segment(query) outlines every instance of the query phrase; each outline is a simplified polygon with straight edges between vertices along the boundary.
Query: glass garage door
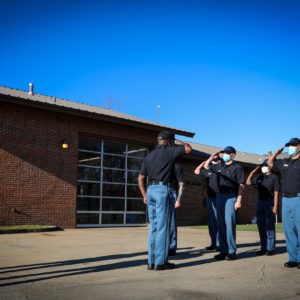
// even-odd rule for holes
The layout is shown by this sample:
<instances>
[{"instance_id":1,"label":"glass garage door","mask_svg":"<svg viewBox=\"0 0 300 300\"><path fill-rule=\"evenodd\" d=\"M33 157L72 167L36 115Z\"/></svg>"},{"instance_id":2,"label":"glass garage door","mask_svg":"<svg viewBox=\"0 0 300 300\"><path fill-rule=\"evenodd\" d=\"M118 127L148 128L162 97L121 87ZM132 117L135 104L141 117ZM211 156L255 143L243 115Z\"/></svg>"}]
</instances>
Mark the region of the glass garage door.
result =
<instances>
[{"instance_id":1,"label":"glass garage door","mask_svg":"<svg viewBox=\"0 0 300 300\"><path fill-rule=\"evenodd\" d=\"M146 207L143 203L143 199L139 190L137 180L143 159L148 154L148 149L143 146L97 140L86 138L79 138L78 168L77 216L77 227L94 227L117 226L129 226L146 225Z\"/></svg>"}]
</instances>

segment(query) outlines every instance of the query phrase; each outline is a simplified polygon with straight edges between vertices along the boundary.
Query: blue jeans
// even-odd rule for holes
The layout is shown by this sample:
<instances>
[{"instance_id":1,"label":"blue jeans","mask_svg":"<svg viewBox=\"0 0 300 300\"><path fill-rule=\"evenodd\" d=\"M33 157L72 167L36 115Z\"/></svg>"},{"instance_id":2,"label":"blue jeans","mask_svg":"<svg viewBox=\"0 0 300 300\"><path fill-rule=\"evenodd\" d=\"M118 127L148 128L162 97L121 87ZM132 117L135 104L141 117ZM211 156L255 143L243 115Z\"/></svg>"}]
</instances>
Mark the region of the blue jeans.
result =
<instances>
[{"instance_id":1,"label":"blue jeans","mask_svg":"<svg viewBox=\"0 0 300 300\"><path fill-rule=\"evenodd\" d=\"M289 261L294 262L300 262L300 193L298 193L298 197L290 198L282 197L282 217L283 227L286 239L286 243L287 251L289 255Z\"/></svg>"},{"instance_id":2,"label":"blue jeans","mask_svg":"<svg viewBox=\"0 0 300 300\"><path fill-rule=\"evenodd\" d=\"M176 252L177 248L177 229L176 214L175 203L177 199L177 193L174 189L172 192L172 199L170 202L170 243L169 250L174 251Z\"/></svg>"},{"instance_id":3,"label":"blue jeans","mask_svg":"<svg viewBox=\"0 0 300 300\"><path fill-rule=\"evenodd\" d=\"M209 233L211 240L211 245L219 247L219 241L217 219L216 199L215 197L209 197L206 199L207 207L207 211L208 225Z\"/></svg>"},{"instance_id":4,"label":"blue jeans","mask_svg":"<svg viewBox=\"0 0 300 300\"><path fill-rule=\"evenodd\" d=\"M220 192L217 196L216 206L217 208L217 220L219 235L220 249L220 253L227 253L231 254L236 252L236 212L234 208L235 203L237 198L237 195L233 193L229 194L222 194Z\"/></svg>"},{"instance_id":5,"label":"blue jeans","mask_svg":"<svg viewBox=\"0 0 300 300\"><path fill-rule=\"evenodd\" d=\"M172 194L172 190L170 187L163 185L150 185L147 190L147 199L148 213L150 224L148 246L148 264L162 265L167 263L169 246L169 224L170 205Z\"/></svg>"},{"instance_id":6,"label":"blue jeans","mask_svg":"<svg viewBox=\"0 0 300 300\"><path fill-rule=\"evenodd\" d=\"M275 216L273 216L272 212L274 205L274 201L275 200L272 199L268 200L258 200L256 208L257 224L260 237L261 247L262 250L266 250L271 251L275 249Z\"/></svg>"}]
</instances>

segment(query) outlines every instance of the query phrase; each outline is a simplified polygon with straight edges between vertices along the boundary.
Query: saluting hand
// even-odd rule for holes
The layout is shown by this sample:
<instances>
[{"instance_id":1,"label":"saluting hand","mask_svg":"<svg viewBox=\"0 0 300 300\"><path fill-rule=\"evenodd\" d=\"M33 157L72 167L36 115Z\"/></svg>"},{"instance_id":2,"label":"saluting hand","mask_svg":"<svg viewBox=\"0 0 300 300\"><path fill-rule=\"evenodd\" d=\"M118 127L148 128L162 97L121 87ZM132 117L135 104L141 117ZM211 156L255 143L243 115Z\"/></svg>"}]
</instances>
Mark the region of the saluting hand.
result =
<instances>
[{"instance_id":1,"label":"saluting hand","mask_svg":"<svg viewBox=\"0 0 300 300\"><path fill-rule=\"evenodd\" d=\"M280 148L276 151L277 155L283 152L283 151L285 147L284 146Z\"/></svg>"}]
</instances>

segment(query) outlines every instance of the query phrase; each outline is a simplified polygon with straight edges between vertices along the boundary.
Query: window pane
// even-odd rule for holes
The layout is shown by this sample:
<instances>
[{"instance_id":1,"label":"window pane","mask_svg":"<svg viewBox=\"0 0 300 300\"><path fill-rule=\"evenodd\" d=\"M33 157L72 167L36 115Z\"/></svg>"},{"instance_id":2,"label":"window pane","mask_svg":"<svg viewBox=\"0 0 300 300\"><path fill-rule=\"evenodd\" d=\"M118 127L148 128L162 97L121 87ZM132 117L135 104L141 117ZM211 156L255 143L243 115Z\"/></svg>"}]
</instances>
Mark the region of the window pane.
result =
<instances>
[{"instance_id":1,"label":"window pane","mask_svg":"<svg viewBox=\"0 0 300 300\"><path fill-rule=\"evenodd\" d=\"M77 224L99 224L99 214L82 214L78 213L77 216Z\"/></svg>"},{"instance_id":2,"label":"window pane","mask_svg":"<svg viewBox=\"0 0 300 300\"><path fill-rule=\"evenodd\" d=\"M143 164L143 159L128 158L127 167L127 169L134 170L139 170L137 171L141 170L142 162Z\"/></svg>"},{"instance_id":3,"label":"window pane","mask_svg":"<svg viewBox=\"0 0 300 300\"><path fill-rule=\"evenodd\" d=\"M105 167L114 168L125 169L125 157L114 156L108 155L104 155L103 160L103 166Z\"/></svg>"},{"instance_id":4,"label":"window pane","mask_svg":"<svg viewBox=\"0 0 300 300\"><path fill-rule=\"evenodd\" d=\"M101 166L101 159L100 154L96 154L84 152L79 151L79 157L78 164L82 165L95 166Z\"/></svg>"},{"instance_id":5,"label":"window pane","mask_svg":"<svg viewBox=\"0 0 300 300\"><path fill-rule=\"evenodd\" d=\"M143 147L145 146L128 145L128 156L145 157L147 154L147 148Z\"/></svg>"},{"instance_id":6,"label":"window pane","mask_svg":"<svg viewBox=\"0 0 300 300\"><path fill-rule=\"evenodd\" d=\"M104 153L120 154L125 155L126 153L126 144L117 143L109 142L104 142Z\"/></svg>"},{"instance_id":7,"label":"window pane","mask_svg":"<svg viewBox=\"0 0 300 300\"><path fill-rule=\"evenodd\" d=\"M131 199L127 199L127 211L146 211L146 206L143 202L143 200Z\"/></svg>"},{"instance_id":8,"label":"window pane","mask_svg":"<svg viewBox=\"0 0 300 300\"><path fill-rule=\"evenodd\" d=\"M125 183L125 171L115 170L107 169L103 169L103 181L106 182L121 182Z\"/></svg>"},{"instance_id":9,"label":"window pane","mask_svg":"<svg viewBox=\"0 0 300 300\"><path fill-rule=\"evenodd\" d=\"M138 179L139 171L128 171L127 174L127 183L138 184Z\"/></svg>"},{"instance_id":10,"label":"window pane","mask_svg":"<svg viewBox=\"0 0 300 300\"><path fill-rule=\"evenodd\" d=\"M82 197L78 197L77 200L77 210L99 210L100 206L100 198Z\"/></svg>"},{"instance_id":11,"label":"window pane","mask_svg":"<svg viewBox=\"0 0 300 300\"><path fill-rule=\"evenodd\" d=\"M146 222L146 214L127 214L126 217L126 224L145 224Z\"/></svg>"},{"instance_id":12,"label":"window pane","mask_svg":"<svg viewBox=\"0 0 300 300\"><path fill-rule=\"evenodd\" d=\"M136 185L127 185L127 197L131 197L140 198L142 194L141 193L138 186Z\"/></svg>"},{"instance_id":13,"label":"window pane","mask_svg":"<svg viewBox=\"0 0 300 300\"><path fill-rule=\"evenodd\" d=\"M105 211L124 211L125 204L125 200L123 199L107 199L103 198L102 201L102 210Z\"/></svg>"},{"instance_id":14,"label":"window pane","mask_svg":"<svg viewBox=\"0 0 300 300\"><path fill-rule=\"evenodd\" d=\"M100 196L100 183L94 183L78 182L78 195L85 195L96 196Z\"/></svg>"},{"instance_id":15,"label":"window pane","mask_svg":"<svg viewBox=\"0 0 300 300\"><path fill-rule=\"evenodd\" d=\"M84 138L80 138L79 141L79 149L82 150L87 150L92 151L101 152L101 143L102 142L91 139Z\"/></svg>"},{"instance_id":16,"label":"window pane","mask_svg":"<svg viewBox=\"0 0 300 300\"><path fill-rule=\"evenodd\" d=\"M102 224L123 224L123 214L102 214Z\"/></svg>"},{"instance_id":17,"label":"window pane","mask_svg":"<svg viewBox=\"0 0 300 300\"><path fill-rule=\"evenodd\" d=\"M124 197L125 195L125 185L113 184L103 184L102 190L102 194L103 196L118 197Z\"/></svg>"},{"instance_id":18,"label":"window pane","mask_svg":"<svg viewBox=\"0 0 300 300\"><path fill-rule=\"evenodd\" d=\"M99 168L94 168L82 167L78 167L78 179L81 180L87 180L96 181L100 181L101 173L101 169Z\"/></svg>"}]
</instances>

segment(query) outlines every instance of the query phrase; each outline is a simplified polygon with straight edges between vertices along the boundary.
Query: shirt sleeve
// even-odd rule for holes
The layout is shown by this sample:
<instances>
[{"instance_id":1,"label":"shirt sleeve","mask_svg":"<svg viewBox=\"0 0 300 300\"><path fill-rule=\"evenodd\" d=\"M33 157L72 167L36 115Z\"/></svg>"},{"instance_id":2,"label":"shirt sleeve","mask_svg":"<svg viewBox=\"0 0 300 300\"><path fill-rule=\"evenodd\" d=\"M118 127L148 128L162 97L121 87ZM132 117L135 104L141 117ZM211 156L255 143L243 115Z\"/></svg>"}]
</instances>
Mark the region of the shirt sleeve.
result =
<instances>
[{"instance_id":1,"label":"shirt sleeve","mask_svg":"<svg viewBox=\"0 0 300 300\"><path fill-rule=\"evenodd\" d=\"M184 178L183 171L182 167L177 164L175 164L175 174L177 182L184 182Z\"/></svg>"},{"instance_id":2,"label":"shirt sleeve","mask_svg":"<svg viewBox=\"0 0 300 300\"><path fill-rule=\"evenodd\" d=\"M280 183L278 178L275 174L274 176L274 191L280 191Z\"/></svg>"},{"instance_id":3,"label":"shirt sleeve","mask_svg":"<svg viewBox=\"0 0 300 300\"><path fill-rule=\"evenodd\" d=\"M209 170L207 170L204 168L202 168L200 172L200 176L201 175L207 178L208 176Z\"/></svg>"},{"instance_id":4,"label":"shirt sleeve","mask_svg":"<svg viewBox=\"0 0 300 300\"><path fill-rule=\"evenodd\" d=\"M141 175L147 176L147 172L145 160L144 160L142 164L142 166L140 172Z\"/></svg>"},{"instance_id":5,"label":"shirt sleeve","mask_svg":"<svg viewBox=\"0 0 300 300\"><path fill-rule=\"evenodd\" d=\"M251 179L251 185L257 185L257 182L258 176L254 177Z\"/></svg>"},{"instance_id":6,"label":"shirt sleeve","mask_svg":"<svg viewBox=\"0 0 300 300\"><path fill-rule=\"evenodd\" d=\"M276 159L278 160L274 160L273 163L273 167L278 168L276 169L281 170L282 167L284 162L284 159Z\"/></svg>"},{"instance_id":7,"label":"shirt sleeve","mask_svg":"<svg viewBox=\"0 0 300 300\"><path fill-rule=\"evenodd\" d=\"M245 177L243 168L240 165L236 170L236 182L239 184L245 184Z\"/></svg>"},{"instance_id":8,"label":"shirt sleeve","mask_svg":"<svg viewBox=\"0 0 300 300\"><path fill-rule=\"evenodd\" d=\"M175 145L176 146L169 146L167 147L167 151L168 151L172 159L175 159L185 154L185 146L183 145L179 146Z\"/></svg>"}]
</instances>

